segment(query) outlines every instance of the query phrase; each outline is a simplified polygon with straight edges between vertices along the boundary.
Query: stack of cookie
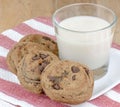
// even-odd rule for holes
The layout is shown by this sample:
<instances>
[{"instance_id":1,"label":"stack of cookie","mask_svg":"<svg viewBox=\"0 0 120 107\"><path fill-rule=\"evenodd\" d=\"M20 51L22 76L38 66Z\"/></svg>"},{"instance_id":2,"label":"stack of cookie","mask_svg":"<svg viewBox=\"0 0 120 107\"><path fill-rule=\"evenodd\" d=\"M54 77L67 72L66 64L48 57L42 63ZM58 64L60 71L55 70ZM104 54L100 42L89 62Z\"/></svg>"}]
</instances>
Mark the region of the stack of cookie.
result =
<instances>
[{"instance_id":1,"label":"stack of cookie","mask_svg":"<svg viewBox=\"0 0 120 107\"><path fill-rule=\"evenodd\" d=\"M12 72L17 75L18 78L22 86L28 90L35 93L40 94L44 92L47 96L53 100L69 104L78 104L86 101L92 96L93 86L94 85L93 74L94 73L90 72L89 68L76 62L64 60L60 60L58 56L58 51L57 44L55 41L48 37L43 36L43 35L36 34L32 34L26 36L19 41L9 52L7 56L7 63L10 70Z\"/></svg>"}]
</instances>

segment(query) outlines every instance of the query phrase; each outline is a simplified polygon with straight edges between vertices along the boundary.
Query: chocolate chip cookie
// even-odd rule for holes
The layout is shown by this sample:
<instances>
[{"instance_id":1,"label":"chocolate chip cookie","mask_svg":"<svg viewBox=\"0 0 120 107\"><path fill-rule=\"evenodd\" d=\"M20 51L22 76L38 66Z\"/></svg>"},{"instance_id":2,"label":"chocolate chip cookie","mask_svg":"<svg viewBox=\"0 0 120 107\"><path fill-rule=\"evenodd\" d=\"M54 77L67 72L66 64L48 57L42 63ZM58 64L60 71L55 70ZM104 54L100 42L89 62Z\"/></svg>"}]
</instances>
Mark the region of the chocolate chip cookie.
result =
<instances>
[{"instance_id":1,"label":"chocolate chip cookie","mask_svg":"<svg viewBox=\"0 0 120 107\"><path fill-rule=\"evenodd\" d=\"M20 40L20 42L32 42L39 43L39 44L44 46L46 49L47 50L52 52L57 55L58 55L58 51L57 44L55 41L48 37L38 34L29 34L31 35L26 35L25 37Z\"/></svg>"},{"instance_id":2,"label":"chocolate chip cookie","mask_svg":"<svg viewBox=\"0 0 120 107\"><path fill-rule=\"evenodd\" d=\"M18 66L17 73L18 78L20 81L22 86L23 86L27 89L35 93L40 93L42 92L41 81L41 75L43 71L44 73L44 69L50 64L55 62L53 61L59 61L58 57L54 54L52 52L44 51L36 51L32 52L28 54L26 54L20 62Z\"/></svg>"},{"instance_id":3,"label":"chocolate chip cookie","mask_svg":"<svg viewBox=\"0 0 120 107\"><path fill-rule=\"evenodd\" d=\"M39 50L37 51L41 50L45 50L47 49L43 46L39 44L31 42L19 42L21 43L17 43L9 52L7 56L7 64L11 72L13 72L15 75L17 73L17 69L16 69L18 65L19 61L20 62L24 55L35 51L35 50Z\"/></svg>"},{"instance_id":4,"label":"chocolate chip cookie","mask_svg":"<svg viewBox=\"0 0 120 107\"><path fill-rule=\"evenodd\" d=\"M20 82L20 83L23 87L31 92L39 94L43 93L43 90L42 89L40 80L34 80L30 78L26 77L25 78L25 74L24 76L22 72L17 72L17 76Z\"/></svg>"},{"instance_id":5,"label":"chocolate chip cookie","mask_svg":"<svg viewBox=\"0 0 120 107\"><path fill-rule=\"evenodd\" d=\"M66 61L58 61L53 64L48 65L44 72L42 73L41 80L42 87L47 96L51 98L53 100L69 104L78 104L86 101L92 96L93 86L94 85L93 74L87 67L80 64L80 63L64 60Z\"/></svg>"}]
</instances>

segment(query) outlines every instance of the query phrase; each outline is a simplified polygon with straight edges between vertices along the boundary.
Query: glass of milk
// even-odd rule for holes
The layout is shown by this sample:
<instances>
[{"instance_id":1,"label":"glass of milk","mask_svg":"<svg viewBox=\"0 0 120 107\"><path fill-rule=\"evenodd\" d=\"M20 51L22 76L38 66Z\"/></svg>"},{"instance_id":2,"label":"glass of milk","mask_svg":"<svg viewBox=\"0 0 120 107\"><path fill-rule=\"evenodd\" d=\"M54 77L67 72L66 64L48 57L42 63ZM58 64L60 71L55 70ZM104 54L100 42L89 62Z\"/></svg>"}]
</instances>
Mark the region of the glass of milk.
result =
<instances>
[{"instance_id":1,"label":"glass of milk","mask_svg":"<svg viewBox=\"0 0 120 107\"><path fill-rule=\"evenodd\" d=\"M103 6L95 4L89 3L76 3L78 4L73 4L65 6L57 10L56 11L53 15L53 21L55 30L55 34L56 34L59 52L59 57L62 59L75 61L86 65L92 70L94 71L95 79L101 78L101 77L107 73L108 66L109 62L109 57L111 45L115 28L116 21L117 19L115 13L111 10Z\"/></svg>"}]
</instances>

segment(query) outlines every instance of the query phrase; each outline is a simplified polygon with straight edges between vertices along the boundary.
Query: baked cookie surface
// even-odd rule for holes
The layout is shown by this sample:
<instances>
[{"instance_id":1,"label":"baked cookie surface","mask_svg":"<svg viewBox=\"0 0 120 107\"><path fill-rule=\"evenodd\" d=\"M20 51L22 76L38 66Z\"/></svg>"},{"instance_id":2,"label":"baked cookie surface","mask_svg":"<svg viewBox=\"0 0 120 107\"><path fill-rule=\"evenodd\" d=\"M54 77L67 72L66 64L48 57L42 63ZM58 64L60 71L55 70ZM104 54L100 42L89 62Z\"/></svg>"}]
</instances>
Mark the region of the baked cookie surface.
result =
<instances>
[{"instance_id":1,"label":"baked cookie surface","mask_svg":"<svg viewBox=\"0 0 120 107\"><path fill-rule=\"evenodd\" d=\"M26 89L34 93L41 94L43 91L43 89L42 89L40 80L34 80L24 76L22 72L17 72L17 76L19 80L21 85Z\"/></svg>"},{"instance_id":2,"label":"baked cookie surface","mask_svg":"<svg viewBox=\"0 0 120 107\"><path fill-rule=\"evenodd\" d=\"M36 50L46 50L45 47L36 43L30 42L19 42L21 43L17 43L9 52L7 56L7 64L11 72L13 72L15 75L17 72L17 68L18 64L24 56L25 55L29 53L34 52Z\"/></svg>"},{"instance_id":3,"label":"baked cookie surface","mask_svg":"<svg viewBox=\"0 0 120 107\"><path fill-rule=\"evenodd\" d=\"M17 73L18 78L20 81L21 85L25 87L27 89L31 91L36 93L40 93L42 92L41 83L41 75L43 71L44 73L44 69L50 64L55 62L53 61L59 61L58 57L54 54L50 52L46 51L36 51L32 52L28 54L27 53L25 57L24 55L24 57L20 62L18 66Z\"/></svg>"},{"instance_id":4,"label":"baked cookie surface","mask_svg":"<svg viewBox=\"0 0 120 107\"><path fill-rule=\"evenodd\" d=\"M57 55L58 55L58 51L57 44L55 41L48 37L38 34L29 34L31 35L27 35L20 40L20 42L34 42L44 46L46 49L47 50L52 52Z\"/></svg>"},{"instance_id":5,"label":"baked cookie surface","mask_svg":"<svg viewBox=\"0 0 120 107\"><path fill-rule=\"evenodd\" d=\"M42 73L41 80L42 87L47 96L49 97L53 100L69 104L78 104L86 101L92 96L93 86L94 85L93 74L94 73L90 72L88 68L76 62L68 61L57 61L57 62L48 66L45 70L46 71Z\"/></svg>"}]
</instances>

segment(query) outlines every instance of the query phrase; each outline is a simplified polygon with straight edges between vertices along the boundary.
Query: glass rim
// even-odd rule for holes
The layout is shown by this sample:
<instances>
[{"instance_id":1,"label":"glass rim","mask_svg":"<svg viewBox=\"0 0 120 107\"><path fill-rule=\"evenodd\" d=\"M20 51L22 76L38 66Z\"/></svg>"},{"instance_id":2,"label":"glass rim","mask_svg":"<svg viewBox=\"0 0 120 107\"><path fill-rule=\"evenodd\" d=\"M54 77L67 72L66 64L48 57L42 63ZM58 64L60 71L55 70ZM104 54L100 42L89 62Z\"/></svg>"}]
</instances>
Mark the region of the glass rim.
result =
<instances>
[{"instance_id":1,"label":"glass rim","mask_svg":"<svg viewBox=\"0 0 120 107\"><path fill-rule=\"evenodd\" d=\"M60 8L55 11L52 18L53 22L53 24L54 24L62 29L67 30L71 32L82 33L89 33L92 32L90 33L100 31L102 30L105 30L115 25L117 21L117 17L114 11L102 5L93 3L75 3L73 4L67 5ZM55 18L57 13L66 8L73 6L78 6L79 5L89 5L93 6L91 5L98 7L108 10L110 13L111 11L111 13L113 16L113 20L109 25L102 28L96 30L86 31L80 31L68 29L64 27L60 26L60 25L56 19L57 18ZM86 16L87 16L87 15L86 14Z\"/></svg>"}]
</instances>

